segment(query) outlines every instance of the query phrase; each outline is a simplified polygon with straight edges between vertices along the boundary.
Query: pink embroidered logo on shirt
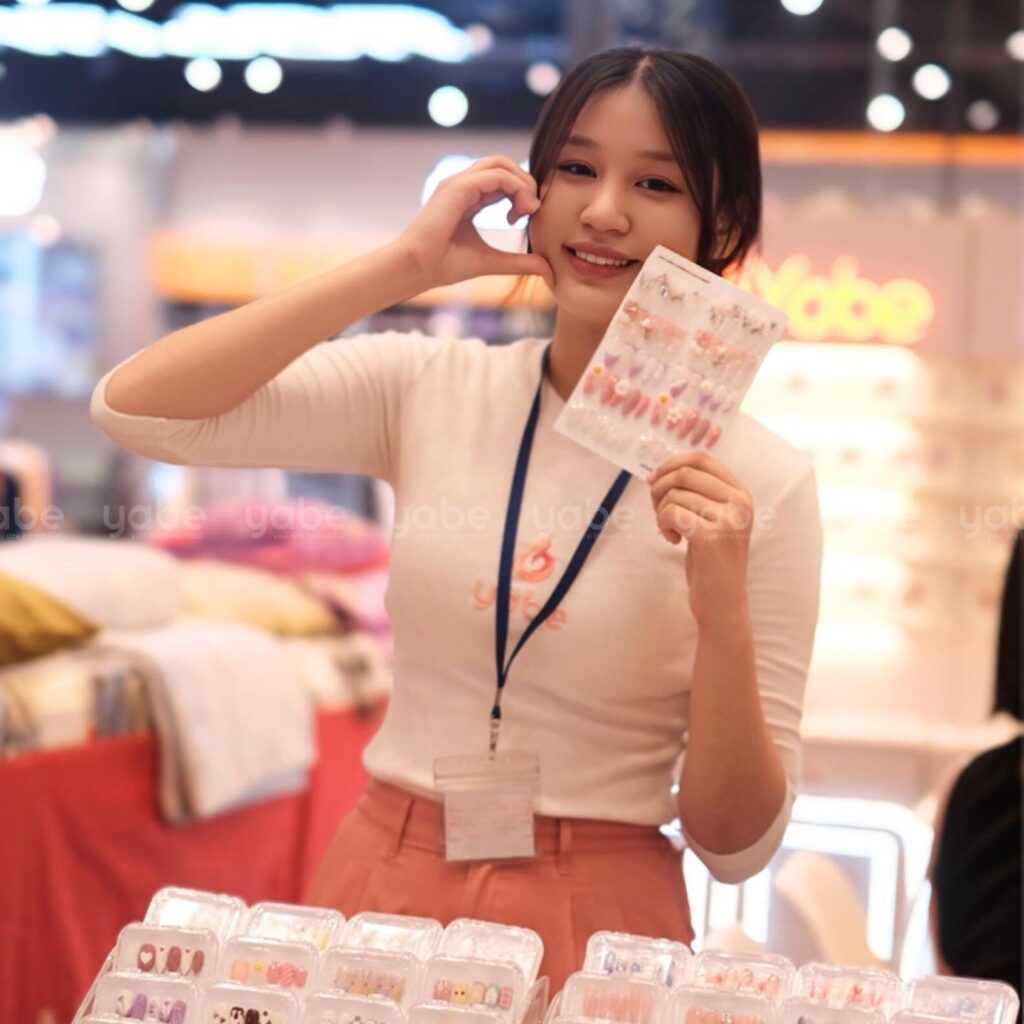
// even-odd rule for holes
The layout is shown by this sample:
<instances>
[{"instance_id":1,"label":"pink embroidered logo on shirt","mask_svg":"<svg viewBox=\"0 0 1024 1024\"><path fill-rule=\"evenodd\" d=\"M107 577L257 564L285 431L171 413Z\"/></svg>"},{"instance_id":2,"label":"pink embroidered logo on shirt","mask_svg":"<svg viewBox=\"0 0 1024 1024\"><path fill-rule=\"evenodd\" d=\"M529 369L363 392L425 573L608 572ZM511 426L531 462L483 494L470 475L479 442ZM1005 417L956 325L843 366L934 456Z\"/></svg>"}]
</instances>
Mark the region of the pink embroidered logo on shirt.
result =
<instances>
[{"instance_id":1,"label":"pink embroidered logo on shirt","mask_svg":"<svg viewBox=\"0 0 1024 1024\"><path fill-rule=\"evenodd\" d=\"M516 551L513 562L513 578L528 583L539 583L547 580L555 568L556 558L551 552L551 537L546 535L531 543L523 546ZM532 620L540 610L545 600L538 599L530 588L516 586L514 581L510 591L510 619L520 615L527 621ZM485 611L493 607L496 597L497 585L478 579L473 586L474 608L479 611ZM566 613L558 606L544 622L545 627L558 629L565 625L567 618Z\"/></svg>"}]
</instances>

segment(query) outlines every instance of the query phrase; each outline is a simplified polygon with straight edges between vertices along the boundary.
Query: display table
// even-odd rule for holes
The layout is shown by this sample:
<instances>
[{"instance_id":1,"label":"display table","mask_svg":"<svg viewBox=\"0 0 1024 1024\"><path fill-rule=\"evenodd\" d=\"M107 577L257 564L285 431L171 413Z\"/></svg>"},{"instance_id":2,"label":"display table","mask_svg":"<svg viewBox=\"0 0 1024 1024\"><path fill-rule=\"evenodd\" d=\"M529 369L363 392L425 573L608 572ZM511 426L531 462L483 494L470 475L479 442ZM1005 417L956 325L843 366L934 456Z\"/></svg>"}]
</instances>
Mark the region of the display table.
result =
<instances>
[{"instance_id":1,"label":"display table","mask_svg":"<svg viewBox=\"0 0 1024 1024\"><path fill-rule=\"evenodd\" d=\"M75 747L24 755L0 764L0 1021L21 1024L67 1024L125 923L141 919L155 890L170 884L236 894L251 903L262 900L299 901L340 817L355 804L366 783L360 755L381 720L382 705L367 717L351 710L318 713L319 760L306 791L256 804L206 820L170 827L159 816L156 793L157 747L153 734L92 741Z\"/></svg>"}]
</instances>

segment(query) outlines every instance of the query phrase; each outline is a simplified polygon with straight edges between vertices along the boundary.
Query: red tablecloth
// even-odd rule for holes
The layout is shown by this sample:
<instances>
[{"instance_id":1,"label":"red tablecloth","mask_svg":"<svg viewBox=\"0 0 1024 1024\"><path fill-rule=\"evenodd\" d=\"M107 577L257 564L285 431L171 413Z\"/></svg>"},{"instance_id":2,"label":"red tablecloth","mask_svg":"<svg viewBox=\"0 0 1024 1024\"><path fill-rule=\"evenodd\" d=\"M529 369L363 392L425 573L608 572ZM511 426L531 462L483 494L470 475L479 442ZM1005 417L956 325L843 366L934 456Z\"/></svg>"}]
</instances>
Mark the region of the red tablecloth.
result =
<instances>
[{"instance_id":1,"label":"red tablecloth","mask_svg":"<svg viewBox=\"0 0 1024 1024\"><path fill-rule=\"evenodd\" d=\"M237 894L247 901L298 901L340 817L355 803L366 782L359 756L380 721L380 708L370 719L349 711L319 714L317 726L320 759L305 791L186 825L168 826L159 817L155 786L158 753L153 735L90 741L82 746L21 756L0 764L0 1024L67 1024L125 924L142 918L153 892L169 884Z\"/></svg>"}]
</instances>

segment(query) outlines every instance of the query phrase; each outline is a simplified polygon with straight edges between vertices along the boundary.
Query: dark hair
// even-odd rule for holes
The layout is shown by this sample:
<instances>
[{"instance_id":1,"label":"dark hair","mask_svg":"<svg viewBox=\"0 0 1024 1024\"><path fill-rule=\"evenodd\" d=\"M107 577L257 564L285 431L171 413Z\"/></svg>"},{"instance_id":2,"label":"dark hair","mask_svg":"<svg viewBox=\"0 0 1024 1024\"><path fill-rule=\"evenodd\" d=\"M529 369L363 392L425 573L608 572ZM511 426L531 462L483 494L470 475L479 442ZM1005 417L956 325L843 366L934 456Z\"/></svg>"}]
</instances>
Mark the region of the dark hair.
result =
<instances>
[{"instance_id":1,"label":"dark hair","mask_svg":"<svg viewBox=\"0 0 1024 1024\"><path fill-rule=\"evenodd\" d=\"M1021 604L1024 593L1024 580L1022 576L1024 556L1024 528L1017 531L1005 576L998 633L994 705L993 712L1005 711L1019 720L1023 719L1022 710L1022 690L1024 686L1024 657L1021 644L1024 631L1024 609Z\"/></svg>"},{"instance_id":2,"label":"dark hair","mask_svg":"<svg viewBox=\"0 0 1024 1024\"><path fill-rule=\"evenodd\" d=\"M546 100L535 125L529 153L530 172L540 186L548 176L582 107L595 93L639 81L654 101L700 218L700 235L696 263L719 275L730 264L741 263L759 240L762 214L762 184L756 116L740 86L731 75L703 57L662 47L632 46L611 49L587 57L568 72Z\"/></svg>"}]
</instances>

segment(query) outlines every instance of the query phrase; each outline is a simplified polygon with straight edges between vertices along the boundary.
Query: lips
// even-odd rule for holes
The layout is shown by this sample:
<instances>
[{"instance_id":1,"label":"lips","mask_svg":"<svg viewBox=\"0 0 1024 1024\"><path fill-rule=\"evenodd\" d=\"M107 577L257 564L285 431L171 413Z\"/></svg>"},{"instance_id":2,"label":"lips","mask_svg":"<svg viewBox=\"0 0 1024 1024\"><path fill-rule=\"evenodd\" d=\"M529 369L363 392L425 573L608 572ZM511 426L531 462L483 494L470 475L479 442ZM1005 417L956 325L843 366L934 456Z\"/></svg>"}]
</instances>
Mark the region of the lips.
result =
<instances>
[{"instance_id":1,"label":"lips","mask_svg":"<svg viewBox=\"0 0 1024 1024\"><path fill-rule=\"evenodd\" d=\"M562 246L569 264L579 277L601 279L615 276L632 270L639 260L631 260L625 264L603 264L592 263L577 256L569 246ZM615 258L609 255L605 258ZM601 252L594 255L603 255Z\"/></svg>"}]
</instances>

